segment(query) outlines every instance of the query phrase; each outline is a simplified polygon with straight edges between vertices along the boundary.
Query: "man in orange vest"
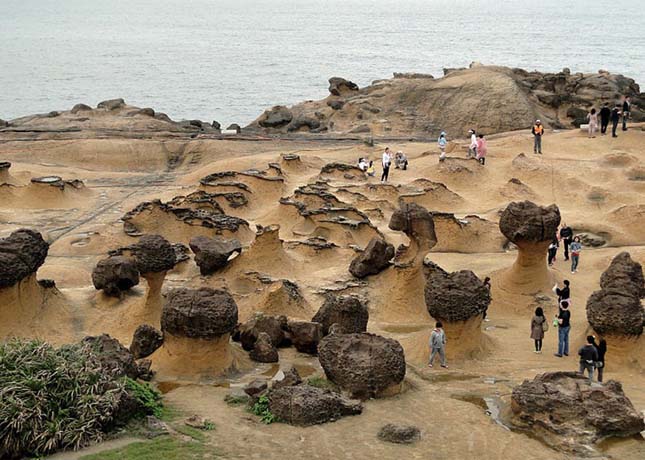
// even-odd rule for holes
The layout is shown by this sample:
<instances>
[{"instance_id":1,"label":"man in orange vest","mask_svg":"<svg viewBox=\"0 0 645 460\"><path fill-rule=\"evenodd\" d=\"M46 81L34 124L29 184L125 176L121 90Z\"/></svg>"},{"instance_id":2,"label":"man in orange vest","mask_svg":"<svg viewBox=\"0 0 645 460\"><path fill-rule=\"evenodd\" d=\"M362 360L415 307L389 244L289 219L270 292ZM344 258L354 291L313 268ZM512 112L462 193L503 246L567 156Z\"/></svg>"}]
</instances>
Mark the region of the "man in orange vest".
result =
<instances>
[{"instance_id":1,"label":"man in orange vest","mask_svg":"<svg viewBox=\"0 0 645 460\"><path fill-rule=\"evenodd\" d=\"M544 129L542 125L540 120L538 119L532 129L532 133L534 136L534 153L542 154L541 149L541 138L544 133Z\"/></svg>"}]
</instances>

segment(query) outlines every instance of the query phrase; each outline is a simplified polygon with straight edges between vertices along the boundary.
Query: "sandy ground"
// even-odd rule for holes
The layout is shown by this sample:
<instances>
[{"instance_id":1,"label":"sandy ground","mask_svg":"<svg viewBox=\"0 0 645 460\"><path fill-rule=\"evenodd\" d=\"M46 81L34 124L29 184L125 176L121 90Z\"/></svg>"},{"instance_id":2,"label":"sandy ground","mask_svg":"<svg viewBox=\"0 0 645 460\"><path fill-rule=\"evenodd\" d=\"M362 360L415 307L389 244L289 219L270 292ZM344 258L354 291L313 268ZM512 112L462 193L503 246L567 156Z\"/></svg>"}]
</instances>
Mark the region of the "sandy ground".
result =
<instances>
[{"instance_id":1,"label":"sandy ground","mask_svg":"<svg viewBox=\"0 0 645 460\"><path fill-rule=\"evenodd\" d=\"M584 248L579 273L572 275L561 253L549 276L554 280L572 280L572 356L588 331L584 305L613 256L624 250L645 265L645 151L645 133L638 128L614 138L588 139L579 131L548 133L543 142L544 156L533 155L530 134L510 133L491 137L486 167L465 159L465 149L459 144L445 163L439 164L436 145L413 143L390 146L405 151L411 161L409 171L391 170L390 185L380 185L377 179L319 174L322 166L334 160L353 164L363 155L378 162L384 145L287 141L260 142L200 140L118 140L108 139L0 141L0 159L14 163L0 188L0 237L20 227L38 228L51 244L49 255L37 278L54 278L58 290L42 291L32 278L0 293L0 336L38 336L60 344L105 331L128 345L135 327L146 321L158 327L163 292L178 286L228 287L238 304L242 321L258 310L308 319L318 309L327 290L362 293L369 301L371 331L396 338L404 345L409 366L405 392L395 397L366 402L364 414L330 424L302 429L280 424L264 426L241 408L227 406L223 400L231 385L249 381L261 374L271 375L275 369L240 359L235 375L199 375L200 385L191 385L184 374L182 384L165 395L170 404L216 421L217 431L208 434L228 458L410 458L552 459L567 458L528 436L508 430L485 412L487 406L505 408L513 386L544 371L576 369L576 358L555 359L556 332L548 330L542 355L534 355L529 327L535 304L533 293L511 294L499 276L513 264L517 252L508 249L497 228L498 214L510 201L528 199L541 204L557 203L564 220L576 231L602 236L607 242L602 248ZM241 237L245 251L218 274L203 278L192 260L180 264L166 276L160 291L143 281L122 299L111 299L96 291L91 284L91 269L108 251L136 241L124 233L121 217L139 203L158 198L164 201L199 190L230 191L228 185L198 185L202 176L221 171L265 170L272 161L282 168L281 182L237 174L235 180L246 185L249 205L238 208L222 205L226 213L246 219L251 225ZM353 245L364 247L372 236L381 233L394 244L407 243L407 237L386 227L399 200L417 202L431 210L454 213L456 219L446 218L437 224L439 243L428 257L447 270L470 269L493 280L493 301L487 322L449 345L450 370L431 370L426 367L428 337L433 323L423 304L423 281L414 270L389 269L363 283L352 283L347 268L355 253ZM610 340L605 379L619 379L638 410L645 410L645 345L642 338L632 343ZM293 197L306 203L309 209L320 207L317 197L293 195L297 188L326 178L334 196L368 216L373 226L351 226L331 221L334 215L356 220L356 211L342 211L304 218L293 205L279 203L280 197ZM138 216L137 226L145 232L158 232L174 242L185 242L205 229L190 226L165 213ZM412 446L387 445L375 439L379 427L388 422L416 424L423 431L422 441ZM645 441L626 440L607 444L597 455L623 459L645 458ZM46 175L84 180L85 188L59 190L29 183L29 178ZM233 350L211 350L202 344L180 347L189 362L192 355L240 355L235 344L216 344ZM281 367L296 362L320 373L317 359L282 349ZM303 300L290 302L280 284L284 278L298 284ZM281 225L278 234L252 240L256 225ZM319 251L301 243L311 237L323 237L337 246ZM300 162L288 162L280 157L288 152L300 155ZM548 285L539 288L549 295ZM547 314L555 312L553 301Z\"/></svg>"}]
</instances>

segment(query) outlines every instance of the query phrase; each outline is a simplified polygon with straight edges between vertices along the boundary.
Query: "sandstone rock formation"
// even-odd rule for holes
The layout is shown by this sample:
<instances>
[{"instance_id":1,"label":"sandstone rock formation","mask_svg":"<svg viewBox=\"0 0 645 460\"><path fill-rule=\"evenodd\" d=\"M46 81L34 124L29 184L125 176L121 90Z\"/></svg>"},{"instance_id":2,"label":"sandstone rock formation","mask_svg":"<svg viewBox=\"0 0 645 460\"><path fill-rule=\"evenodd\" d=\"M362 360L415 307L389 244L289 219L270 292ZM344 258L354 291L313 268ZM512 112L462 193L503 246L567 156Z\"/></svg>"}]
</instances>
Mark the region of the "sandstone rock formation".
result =
<instances>
[{"instance_id":1,"label":"sandstone rock formation","mask_svg":"<svg viewBox=\"0 0 645 460\"><path fill-rule=\"evenodd\" d=\"M404 351L400 344L395 340L368 333L357 333L353 334L331 334L324 338L318 346L318 353L320 362L328 379L353 396L363 399L380 396L390 391L397 392L405 376L406 370Z\"/></svg>"},{"instance_id":2,"label":"sandstone rock formation","mask_svg":"<svg viewBox=\"0 0 645 460\"><path fill-rule=\"evenodd\" d=\"M354 276L358 278L364 278L368 276L377 274L390 265L390 261L394 256L394 246L388 243L384 240L380 238L373 238L363 252L353 259L349 268L349 272Z\"/></svg>"},{"instance_id":3,"label":"sandstone rock formation","mask_svg":"<svg viewBox=\"0 0 645 460\"><path fill-rule=\"evenodd\" d=\"M331 326L335 324L345 333L358 333L366 331L369 318L369 312L366 305L360 298L350 295L339 295L329 294L321 307L311 320L322 325L322 331L324 335L329 334Z\"/></svg>"},{"instance_id":4,"label":"sandstone rock formation","mask_svg":"<svg viewBox=\"0 0 645 460\"><path fill-rule=\"evenodd\" d=\"M128 290L139 283L139 272L136 264L134 260L121 256L113 256L100 260L97 264L92 273L92 279L94 286L97 290L103 290L105 294L110 296L119 297L121 293Z\"/></svg>"},{"instance_id":5,"label":"sandstone rock formation","mask_svg":"<svg viewBox=\"0 0 645 460\"><path fill-rule=\"evenodd\" d=\"M48 254L49 244L42 237L40 233L27 229L21 229L12 233L6 238L0 239L0 289L9 287L14 285L30 275L35 274L38 269L44 262Z\"/></svg>"},{"instance_id":6,"label":"sandstone rock formation","mask_svg":"<svg viewBox=\"0 0 645 460\"><path fill-rule=\"evenodd\" d=\"M159 235L143 235L138 242L130 247L135 259L138 270L143 275L151 273L160 273L165 272L173 268L176 262L176 257L175 252L172 246L166 239Z\"/></svg>"},{"instance_id":7,"label":"sandstone rock formation","mask_svg":"<svg viewBox=\"0 0 645 460\"><path fill-rule=\"evenodd\" d=\"M212 239L204 236L195 236L190 241L190 248L195 254L195 262L199 267L202 275L209 275L222 268L227 265L229 257L235 253L241 253L241 245L239 241L235 239L216 238Z\"/></svg>"},{"instance_id":8,"label":"sandstone rock formation","mask_svg":"<svg viewBox=\"0 0 645 460\"><path fill-rule=\"evenodd\" d=\"M248 355L255 361L265 363L273 363L279 361L279 355L277 350L272 343L271 338L266 332L260 332L257 339L254 344L252 349Z\"/></svg>"},{"instance_id":9,"label":"sandstone rock formation","mask_svg":"<svg viewBox=\"0 0 645 460\"><path fill-rule=\"evenodd\" d=\"M419 266L427 253L436 245L437 241L432 214L424 208L414 203L401 203L401 207L392 214L389 224L390 229L403 232L410 240L410 245L402 253L398 254L395 261L403 264L412 263Z\"/></svg>"},{"instance_id":10,"label":"sandstone rock formation","mask_svg":"<svg viewBox=\"0 0 645 460\"><path fill-rule=\"evenodd\" d=\"M147 324L141 324L135 331L129 348L135 359L146 358L159 348L163 343L163 334L155 328Z\"/></svg>"},{"instance_id":11,"label":"sandstone rock formation","mask_svg":"<svg viewBox=\"0 0 645 460\"><path fill-rule=\"evenodd\" d=\"M349 400L336 393L307 385L296 385L283 387L269 392L269 407L272 413L287 423L300 426L308 426L337 420L344 416L360 414L362 410L362 404L358 401Z\"/></svg>"},{"instance_id":12,"label":"sandstone rock formation","mask_svg":"<svg viewBox=\"0 0 645 460\"><path fill-rule=\"evenodd\" d=\"M628 437L645 430L643 415L637 411L624 393L620 383L612 380L607 382L602 386L589 386L585 377L572 372L553 372L539 375L532 380L526 380L512 391L512 401L513 423L519 428L529 430L534 435L541 437L547 444L576 453L584 453L588 444L595 443L610 437Z\"/></svg>"}]
</instances>

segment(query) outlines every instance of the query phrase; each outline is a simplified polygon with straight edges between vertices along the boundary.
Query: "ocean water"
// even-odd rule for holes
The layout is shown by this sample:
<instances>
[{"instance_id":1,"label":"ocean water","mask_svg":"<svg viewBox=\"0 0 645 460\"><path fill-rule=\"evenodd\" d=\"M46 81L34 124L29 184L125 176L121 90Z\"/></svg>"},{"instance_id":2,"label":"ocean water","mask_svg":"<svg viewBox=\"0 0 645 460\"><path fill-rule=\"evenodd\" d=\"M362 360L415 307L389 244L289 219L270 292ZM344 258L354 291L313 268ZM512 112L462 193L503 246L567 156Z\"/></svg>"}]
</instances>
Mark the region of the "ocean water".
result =
<instances>
[{"instance_id":1,"label":"ocean water","mask_svg":"<svg viewBox=\"0 0 645 460\"><path fill-rule=\"evenodd\" d=\"M174 119L192 118L247 124L268 107L327 96L327 78L340 75L362 86L396 72L421 72L441 76L443 67L465 67L472 61L550 71L568 67L573 71L596 72L599 68L626 75L645 85L645 0L606 2L581 0L128 0L0 0L0 118L9 119L29 114L68 109L80 101L93 105L104 99L122 97L131 104L166 112Z\"/></svg>"}]
</instances>

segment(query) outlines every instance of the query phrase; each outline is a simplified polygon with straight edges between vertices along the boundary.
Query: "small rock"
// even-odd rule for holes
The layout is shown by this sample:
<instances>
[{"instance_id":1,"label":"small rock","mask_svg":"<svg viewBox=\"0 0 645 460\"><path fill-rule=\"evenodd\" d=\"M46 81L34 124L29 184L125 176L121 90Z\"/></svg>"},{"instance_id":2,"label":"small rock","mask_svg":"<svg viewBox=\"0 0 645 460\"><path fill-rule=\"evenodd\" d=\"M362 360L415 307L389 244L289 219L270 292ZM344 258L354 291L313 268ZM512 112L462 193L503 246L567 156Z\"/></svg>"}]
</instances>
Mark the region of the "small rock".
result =
<instances>
[{"instance_id":1,"label":"small rock","mask_svg":"<svg viewBox=\"0 0 645 460\"><path fill-rule=\"evenodd\" d=\"M283 378L280 380L274 381L272 385L272 389L276 389L288 386L298 385L302 383L302 379L299 374L295 367L291 366L288 370L283 373Z\"/></svg>"},{"instance_id":2,"label":"small rock","mask_svg":"<svg viewBox=\"0 0 645 460\"><path fill-rule=\"evenodd\" d=\"M420 429L414 426L402 425L387 424L380 429L377 436L383 441L400 444L410 444L419 440L421 436Z\"/></svg>"},{"instance_id":3,"label":"small rock","mask_svg":"<svg viewBox=\"0 0 645 460\"><path fill-rule=\"evenodd\" d=\"M261 332L258 337L257 341L255 342L253 350L248 354L254 361L266 363L279 362L279 355L277 349L272 345L271 338L266 332Z\"/></svg>"},{"instance_id":4,"label":"small rock","mask_svg":"<svg viewBox=\"0 0 645 460\"><path fill-rule=\"evenodd\" d=\"M243 389L244 393L253 398L257 396L266 390L267 390L268 386L267 381L263 379L256 379L246 385Z\"/></svg>"}]
</instances>

